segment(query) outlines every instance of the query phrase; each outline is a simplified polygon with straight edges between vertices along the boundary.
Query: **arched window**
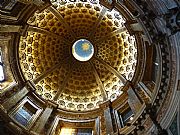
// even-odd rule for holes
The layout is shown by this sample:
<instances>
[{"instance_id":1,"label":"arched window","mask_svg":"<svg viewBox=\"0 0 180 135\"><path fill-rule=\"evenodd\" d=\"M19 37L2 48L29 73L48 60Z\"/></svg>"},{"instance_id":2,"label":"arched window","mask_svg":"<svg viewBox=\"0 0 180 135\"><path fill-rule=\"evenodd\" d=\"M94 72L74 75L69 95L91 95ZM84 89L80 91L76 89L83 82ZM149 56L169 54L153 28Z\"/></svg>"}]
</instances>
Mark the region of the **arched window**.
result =
<instances>
[{"instance_id":1,"label":"arched window","mask_svg":"<svg viewBox=\"0 0 180 135\"><path fill-rule=\"evenodd\" d=\"M2 54L2 48L0 46L0 82L3 82L5 79L3 67Z\"/></svg>"}]
</instances>

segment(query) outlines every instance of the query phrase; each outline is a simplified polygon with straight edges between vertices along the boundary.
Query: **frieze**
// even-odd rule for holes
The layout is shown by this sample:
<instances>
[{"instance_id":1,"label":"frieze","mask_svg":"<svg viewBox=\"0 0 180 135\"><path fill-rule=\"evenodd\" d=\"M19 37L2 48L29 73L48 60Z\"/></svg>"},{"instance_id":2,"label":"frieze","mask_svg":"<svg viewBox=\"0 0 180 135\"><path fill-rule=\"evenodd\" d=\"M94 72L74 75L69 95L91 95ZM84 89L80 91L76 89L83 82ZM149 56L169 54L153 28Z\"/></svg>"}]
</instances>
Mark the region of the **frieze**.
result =
<instances>
[{"instance_id":1,"label":"frieze","mask_svg":"<svg viewBox=\"0 0 180 135\"><path fill-rule=\"evenodd\" d=\"M90 111L78 112L79 111L76 112L63 110L61 109L56 110L58 111L58 116L62 118L69 119L80 119L78 120L85 119L92 119L96 118L102 114L103 113L104 113L102 109L98 109Z\"/></svg>"},{"instance_id":2,"label":"frieze","mask_svg":"<svg viewBox=\"0 0 180 135\"><path fill-rule=\"evenodd\" d=\"M169 84L168 87L168 91L167 95L164 99L165 102L163 103L163 107L159 113L158 114L158 118L157 118L159 122L161 120L167 111L171 100L172 100L172 94L175 92L172 92L177 90L173 88L177 87L175 86L175 82L177 81L178 74L177 76L177 68L176 64L177 66L176 59L176 54L173 46L171 49L172 54L171 52L171 72L170 72L171 74L169 78L170 78Z\"/></svg>"}]
</instances>

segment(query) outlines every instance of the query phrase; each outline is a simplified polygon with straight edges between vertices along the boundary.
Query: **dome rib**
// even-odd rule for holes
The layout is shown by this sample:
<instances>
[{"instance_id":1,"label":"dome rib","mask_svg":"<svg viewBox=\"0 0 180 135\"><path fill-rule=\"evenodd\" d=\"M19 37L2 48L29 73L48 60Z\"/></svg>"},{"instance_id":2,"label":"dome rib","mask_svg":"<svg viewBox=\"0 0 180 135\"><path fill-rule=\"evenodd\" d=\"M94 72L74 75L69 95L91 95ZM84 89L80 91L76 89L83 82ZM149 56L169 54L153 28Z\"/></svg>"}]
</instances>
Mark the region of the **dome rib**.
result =
<instances>
[{"instance_id":1,"label":"dome rib","mask_svg":"<svg viewBox=\"0 0 180 135\"><path fill-rule=\"evenodd\" d=\"M92 30L89 35L88 38L91 39L93 38L95 31L96 33L97 28L100 24L101 21L105 15L107 11L107 8L103 7L97 20L94 26L93 26Z\"/></svg>"},{"instance_id":2,"label":"dome rib","mask_svg":"<svg viewBox=\"0 0 180 135\"><path fill-rule=\"evenodd\" d=\"M71 64L69 65L69 69L68 73L63 81L63 84L61 85L60 86L58 89L56 94L53 100L56 101L57 101L59 97L63 92L68 81L70 77L73 70L72 66L73 68L73 64ZM59 81L58 83L60 83Z\"/></svg>"},{"instance_id":3,"label":"dome rib","mask_svg":"<svg viewBox=\"0 0 180 135\"><path fill-rule=\"evenodd\" d=\"M127 31L126 27L121 27L123 28L120 28L109 33L107 35L100 38L95 41L94 40L94 44L98 44L97 45L101 43L101 42L106 40L110 38L119 34L119 33Z\"/></svg>"},{"instance_id":4,"label":"dome rib","mask_svg":"<svg viewBox=\"0 0 180 135\"><path fill-rule=\"evenodd\" d=\"M92 62L88 62L90 63L93 70L93 73L95 77L97 83L101 91L103 97L103 101L106 101L108 98L106 91L102 82L95 67L93 63Z\"/></svg>"},{"instance_id":5,"label":"dome rib","mask_svg":"<svg viewBox=\"0 0 180 135\"><path fill-rule=\"evenodd\" d=\"M69 57L67 58L66 58L62 61L61 61L57 64L53 66L53 67L49 69L45 72L43 73L32 81L36 84L40 81L42 80L54 71L59 68L61 68L61 67L64 63L70 59L70 57Z\"/></svg>"},{"instance_id":6,"label":"dome rib","mask_svg":"<svg viewBox=\"0 0 180 135\"><path fill-rule=\"evenodd\" d=\"M99 61L99 62L103 64L104 68L105 66L107 70L108 70L118 77L122 82L124 85L127 81L127 79L121 74L111 66L101 59L97 57L95 57L93 58Z\"/></svg>"},{"instance_id":7,"label":"dome rib","mask_svg":"<svg viewBox=\"0 0 180 135\"><path fill-rule=\"evenodd\" d=\"M54 33L41 28L32 26L31 25L28 27L28 31L36 32L42 34L48 35L59 39L65 43L65 44L70 43L70 41L63 37Z\"/></svg>"},{"instance_id":8,"label":"dome rib","mask_svg":"<svg viewBox=\"0 0 180 135\"><path fill-rule=\"evenodd\" d=\"M66 22L63 17L60 13L61 12L57 12L59 11L52 6L51 5L48 9L49 11L53 13L56 18L61 22L62 22L62 23L65 27L71 34L73 37L74 38L76 38L76 35L71 28Z\"/></svg>"}]
</instances>

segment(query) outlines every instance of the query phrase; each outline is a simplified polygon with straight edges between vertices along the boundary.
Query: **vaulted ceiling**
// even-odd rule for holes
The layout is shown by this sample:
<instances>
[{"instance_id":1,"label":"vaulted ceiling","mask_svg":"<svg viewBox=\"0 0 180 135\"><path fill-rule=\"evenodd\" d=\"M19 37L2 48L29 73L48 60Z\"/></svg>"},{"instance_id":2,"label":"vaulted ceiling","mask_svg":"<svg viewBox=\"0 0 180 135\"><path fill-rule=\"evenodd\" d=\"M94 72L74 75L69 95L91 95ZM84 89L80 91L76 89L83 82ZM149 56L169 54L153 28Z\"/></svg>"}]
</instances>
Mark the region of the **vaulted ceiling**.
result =
<instances>
[{"instance_id":1,"label":"vaulted ceiling","mask_svg":"<svg viewBox=\"0 0 180 135\"><path fill-rule=\"evenodd\" d=\"M122 89L127 80L132 80L136 68L137 56L137 50L135 38L129 34L124 24L126 21L119 12L114 10L110 11L99 4L94 4L90 2L83 3L81 2L74 3L68 2L65 4L55 3L54 7L50 7L42 12L37 12L28 20L29 28L26 36L20 38L19 49L19 58L21 67L26 79L33 80L36 85L36 92L45 99L50 100L59 104L61 108L76 110L87 110L97 108L100 103L109 99L112 101L114 100L123 93ZM75 41L80 39L86 39L90 41L95 48L95 52L92 58L86 62L82 62L75 59L72 54L72 47Z\"/></svg>"}]
</instances>

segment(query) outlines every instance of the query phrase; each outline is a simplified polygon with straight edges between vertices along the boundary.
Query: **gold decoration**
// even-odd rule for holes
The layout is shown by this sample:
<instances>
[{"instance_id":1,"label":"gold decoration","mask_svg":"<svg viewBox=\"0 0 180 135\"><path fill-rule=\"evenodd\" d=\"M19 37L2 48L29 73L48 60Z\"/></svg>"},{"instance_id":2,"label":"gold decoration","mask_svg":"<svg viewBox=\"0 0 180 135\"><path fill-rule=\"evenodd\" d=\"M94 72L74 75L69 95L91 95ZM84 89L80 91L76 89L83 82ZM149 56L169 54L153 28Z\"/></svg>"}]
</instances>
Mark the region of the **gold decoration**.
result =
<instances>
[{"instance_id":1,"label":"gold decoration","mask_svg":"<svg viewBox=\"0 0 180 135\"><path fill-rule=\"evenodd\" d=\"M88 51L90 47L91 46L87 43L83 43L81 47L82 47L83 51Z\"/></svg>"},{"instance_id":2,"label":"gold decoration","mask_svg":"<svg viewBox=\"0 0 180 135\"><path fill-rule=\"evenodd\" d=\"M20 62L22 70L27 80L35 79L45 73L50 69L70 56L68 49L72 47L72 42L76 40L72 35L65 27L63 23L67 23L76 36L76 38L88 38L89 34L94 26L102 9L102 7L93 5L89 6L82 4L78 4L67 6L68 3L57 8L58 12L63 16L64 22L59 20L52 13L45 10L40 13L36 12L32 18L28 22L29 25L37 27L47 32L43 33L28 31L25 37L21 36L19 50ZM70 61L66 61L66 62L45 76L41 81L36 83L37 91L43 97L50 97L51 101L58 92L58 88L64 87L57 101L60 107L72 110L88 110L96 108L102 101L103 103L102 93L95 78L90 64L76 61L71 68L72 70L71 76L64 82L70 67L69 66ZM134 38L129 35L125 29L125 31L115 35L111 35L107 38L103 38L114 31L116 29L120 29L123 22L123 20L112 20L116 17L106 16L111 13L107 13L104 17L99 26L94 30L96 30L92 38L94 41L94 46L96 46L97 52L95 55L100 58L126 77L133 76L135 70L136 60L135 55L137 52L134 42ZM109 99L113 94L120 95L116 92L121 91L122 85L119 85L119 79L114 80L115 76L101 63L96 60L92 62L97 70L102 81ZM81 46L83 51L89 51L92 47L85 41ZM27 68L24 64L28 64L32 68ZM71 100L65 98L70 96L73 99ZM72 49L72 53L74 53L75 49ZM55 34L59 37L54 37ZM44 79L48 77L48 80ZM54 33L54 35L50 34Z\"/></svg>"}]
</instances>

